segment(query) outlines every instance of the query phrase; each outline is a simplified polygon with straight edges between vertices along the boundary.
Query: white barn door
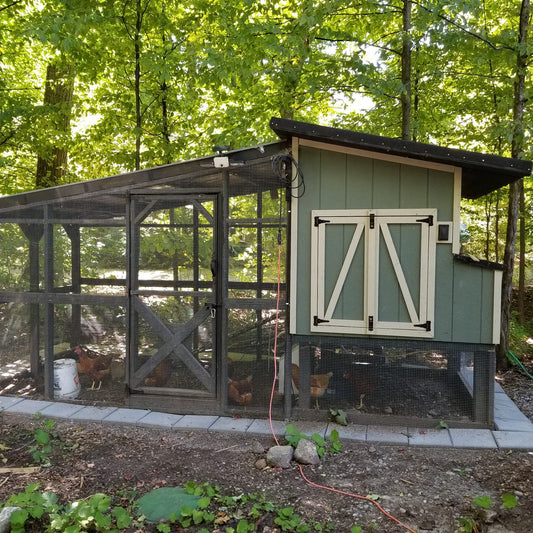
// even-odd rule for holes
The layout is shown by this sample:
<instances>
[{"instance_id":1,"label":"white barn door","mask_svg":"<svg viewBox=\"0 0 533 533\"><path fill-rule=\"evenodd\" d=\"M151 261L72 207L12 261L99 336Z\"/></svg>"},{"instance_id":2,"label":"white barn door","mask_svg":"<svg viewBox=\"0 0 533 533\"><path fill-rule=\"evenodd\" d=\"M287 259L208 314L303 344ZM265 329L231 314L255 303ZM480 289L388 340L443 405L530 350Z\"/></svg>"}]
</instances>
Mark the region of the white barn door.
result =
<instances>
[{"instance_id":1,"label":"white barn door","mask_svg":"<svg viewBox=\"0 0 533 533\"><path fill-rule=\"evenodd\" d=\"M327 333L364 334L422 337L433 337L433 319L435 274L436 210L430 209L416 210L321 210L312 212L311 289L311 331Z\"/></svg>"}]
</instances>

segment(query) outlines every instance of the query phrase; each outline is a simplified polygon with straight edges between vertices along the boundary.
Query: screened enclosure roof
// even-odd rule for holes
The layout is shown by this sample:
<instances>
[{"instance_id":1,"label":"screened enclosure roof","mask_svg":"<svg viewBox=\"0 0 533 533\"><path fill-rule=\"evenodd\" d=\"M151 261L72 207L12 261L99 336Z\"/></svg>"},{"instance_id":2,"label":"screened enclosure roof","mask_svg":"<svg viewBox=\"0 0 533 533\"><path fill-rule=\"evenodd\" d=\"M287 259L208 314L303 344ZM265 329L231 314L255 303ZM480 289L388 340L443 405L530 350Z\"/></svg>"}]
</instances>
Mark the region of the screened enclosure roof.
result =
<instances>
[{"instance_id":1,"label":"screened enclosure roof","mask_svg":"<svg viewBox=\"0 0 533 533\"><path fill-rule=\"evenodd\" d=\"M270 126L281 138L288 139L295 137L382 153L431 162L445 164L462 168L462 197L471 199L477 198L530 174L533 164L529 161L503 157L404 140L373 135L279 118L271 118Z\"/></svg>"},{"instance_id":2,"label":"screened enclosure roof","mask_svg":"<svg viewBox=\"0 0 533 533\"><path fill-rule=\"evenodd\" d=\"M272 157L286 150L287 142L280 141L243 149L230 151L206 157L135 171L98 179L36 190L4 197L0 197L0 221L9 221L21 223L41 222L44 218L62 223L75 223L83 221L83 225L113 224L113 219L117 219L117 225L124 220L128 194L142 193L164 195L177 190L187 192L214 192L222 190L225 173L229 175L229 194L244 194L281 188L279 180L272 171ZM227 166L223 159L227 157Z\"/></svg>"}]
</instances>

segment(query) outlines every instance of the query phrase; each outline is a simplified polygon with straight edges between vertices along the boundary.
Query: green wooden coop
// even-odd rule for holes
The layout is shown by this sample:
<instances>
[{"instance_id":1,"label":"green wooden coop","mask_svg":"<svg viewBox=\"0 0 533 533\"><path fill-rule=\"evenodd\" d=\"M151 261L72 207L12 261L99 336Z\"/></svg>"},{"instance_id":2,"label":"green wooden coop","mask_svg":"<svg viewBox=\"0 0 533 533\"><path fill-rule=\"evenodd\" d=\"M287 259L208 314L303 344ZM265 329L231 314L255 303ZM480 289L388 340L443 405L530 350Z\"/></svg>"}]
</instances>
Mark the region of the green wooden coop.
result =
<instances>
[{"instance_id":1,"label":"green wooden coop","mask_svg":"<svg viewBox=\"0 0 533 533\"><path fill-rule=\"evenodd\" d=\"M477 198L529 173L532 165L527 162L273 118L270 125L282 138L289 139L296 167L304 180L305 192L291 199L290 280L289 302L293 369L299 376L299 408L304 409L312 404L355 409L355 419L372 422L378 414L390 419L451 419L454 423L493 425L495 357L494 345L499 344L502 266L461 253L461 198ZM332 373L325 388L318 378Z\"/></svg>"}]
</instances>

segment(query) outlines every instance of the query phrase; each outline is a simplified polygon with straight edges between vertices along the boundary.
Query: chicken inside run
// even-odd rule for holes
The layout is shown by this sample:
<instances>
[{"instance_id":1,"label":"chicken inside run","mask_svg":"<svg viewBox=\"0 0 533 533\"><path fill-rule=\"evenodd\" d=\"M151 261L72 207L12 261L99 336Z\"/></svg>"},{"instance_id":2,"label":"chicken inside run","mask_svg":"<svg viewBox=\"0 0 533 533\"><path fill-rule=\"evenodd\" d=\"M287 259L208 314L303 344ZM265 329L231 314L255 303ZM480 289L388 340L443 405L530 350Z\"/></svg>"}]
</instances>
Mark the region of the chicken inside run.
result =
<instances>
[{"instance_id":1,"label":"chicken inside run","mask_svg":"<svg viewBox=\"0 0 533 533\"><path fill-rule=\"evenodd\" d=\"M449 382L447 353L434 350L371 349L314 346L308 349L310 373L307 379L302 379L299 361L291 362L291 403L293 408L307 407L311 410L342 409L352 413L407 416L422 416L439 419L452 419L467 420L469 416L468 403ZM94 316L84 323L86 344L58 346L54 359L72 359L76 361L76 368L80 386L76 401L104 405L120 405L124 402L125 386L125 339L116 332L112 335L104 335L103 325ZM232 350L227 359L228 382L227 391L228 409L258 411L267 407L274 377L273 356L257 359L255 355ZM15 394L39 399L44 397L43 375L33 378L24 366L24 360L13 360L12 353L10 359L2 362L3 373L0 388L0 394ZM181 387L186 374L178 357L172 354L154 368L143 380L142 386L164 389ZM199 359L206 368L211 364L209 347L204 345ZM309 406L302 406L300 387L309 385ZM283 381L284 356L278 356L278 382ZM284 400L278 383L273 404L280 406ZM235 344L234 350L243 349ZM198 385L187 383L189 387Z\"/></svg>"}]
</instances>

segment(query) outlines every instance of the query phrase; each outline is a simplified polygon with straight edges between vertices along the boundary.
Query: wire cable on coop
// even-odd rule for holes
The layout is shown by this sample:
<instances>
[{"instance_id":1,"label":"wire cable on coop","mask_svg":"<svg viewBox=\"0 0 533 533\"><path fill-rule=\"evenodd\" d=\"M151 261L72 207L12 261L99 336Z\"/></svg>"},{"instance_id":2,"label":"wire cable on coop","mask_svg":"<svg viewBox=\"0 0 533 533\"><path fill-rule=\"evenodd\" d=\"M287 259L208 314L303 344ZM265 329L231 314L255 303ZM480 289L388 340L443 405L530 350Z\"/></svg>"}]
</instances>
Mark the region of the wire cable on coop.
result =
<instances>
[{"instance_id":1,"label":"wire cable on coop","mask_svg":"<svg viewBox=\"0 0 533 533\"><path fill-rule=\"evenodd\" d=\"M272 169L273 173L279 180L282 186L287 188L291 198L301 198L305 192L305 183L303 174L295 158L289 154L278 154L272 158ZM296 169L293 177L292 174L292 168Z\"/></svg>"}]
</instances>

